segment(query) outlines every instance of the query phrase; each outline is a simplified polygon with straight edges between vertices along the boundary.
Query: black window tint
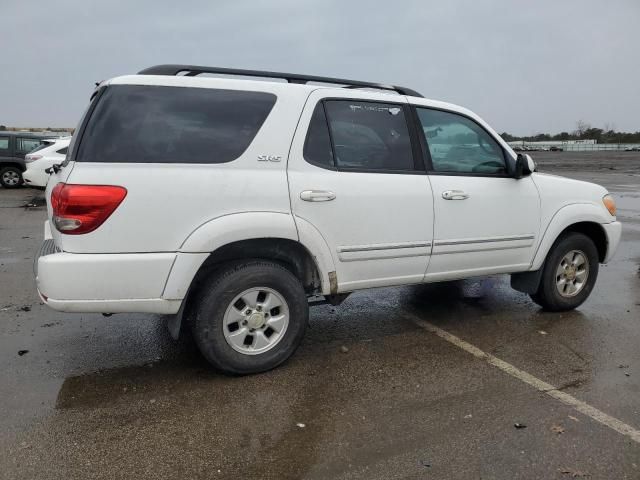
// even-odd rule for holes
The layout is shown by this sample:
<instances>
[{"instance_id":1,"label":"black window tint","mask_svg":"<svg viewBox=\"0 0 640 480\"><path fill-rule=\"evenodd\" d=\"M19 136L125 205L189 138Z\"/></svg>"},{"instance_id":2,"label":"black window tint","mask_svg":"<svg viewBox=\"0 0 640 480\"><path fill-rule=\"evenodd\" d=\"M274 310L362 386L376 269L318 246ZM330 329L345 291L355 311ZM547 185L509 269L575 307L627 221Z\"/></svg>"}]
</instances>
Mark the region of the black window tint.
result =
<instances>
[{"instance_id":1,"label":"black window tint","mask_svg":"<svg viewBox=\"0 0 640 480\"><path fill-rule=\"evenodd\" d=\"M504 154L498 142L480 126L470 119L454 113L422 108L417 108L418 114L426 139L431 157L434 171L438 172L496 174L502 174L506 173Z\"/></svg>"},{"instance_id":2,"label":"black window tint","mask_svg":"<svg viewBox=\"0 0 640 480\"><path fill-rule=\"evenodd\" d=\"M9 137L0 137L0 150L8 150L9 148Z\"/></svg>"},{"instance_id":3,"label":"black window tint","mask_svg":"<svg viewBox=\"0 0 640 480\"><path fill-rule=\"evenodd\" d=\"M29 152L30 153L34 153L44 149L50 147L52 143L50 142L43 142L37 147Z\"/></svg>"},{"instance_id":4,"label":"black window tint","mask_svg":"<svg viewBox=\"0 0 640 480\"><path fill-rule=\"evenodd\" d=\"M95 162L168 163L223 163L236 159L246 150L264 122L276 101L276 96L270 93L196 88L126 85L115 85L107 88L102 95L84 131L76 160Z\"/></svg>"},{"instance_id":5,"label":"black window tint","mask_svg":"<svg viewBox=\"0 0 640 480\"><path fill-rule=\"evenodd\" d=\"M57 150L57 153L62 155L66 155L68 151L68 147L65 147L59 150Z\"/></svg>"},{"instance_id":6,"label":"black window tint","mask_svg":"<svg viewBox=\"0 0 640 480\"><path fill-rule=\"evenodd\" d=\"M334 167L333 155L326 116L322 103L318 103L313 113L310 123L304 147L304 158L309 162L323 167L330 168Z\"/></svg>"},{"instance_id":7,"label":"black window tint","mask_svg":"<svg viewBox=\"0 0 640 480\"><path fill-rule=\"evenodd\" d=\"M399 105L371 102L333 100L325 102L335 153L335 159L337 168L373 170L414 170L414 165L410 138L403 108Z\"/></svg>"}]
</instances>

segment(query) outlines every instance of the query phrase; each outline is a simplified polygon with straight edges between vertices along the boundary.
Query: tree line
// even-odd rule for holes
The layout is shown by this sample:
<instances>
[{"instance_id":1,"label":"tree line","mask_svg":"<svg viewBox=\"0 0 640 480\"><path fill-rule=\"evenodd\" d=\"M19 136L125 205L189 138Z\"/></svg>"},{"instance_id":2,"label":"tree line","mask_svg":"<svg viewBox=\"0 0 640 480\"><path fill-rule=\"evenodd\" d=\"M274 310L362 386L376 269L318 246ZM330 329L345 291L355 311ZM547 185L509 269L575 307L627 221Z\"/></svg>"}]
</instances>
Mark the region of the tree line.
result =
<instances>
[{"instance_id":1,"label":"tree line","mask_svg":"<svg viewBox=\"0 0 640 480\"><path fill-rule=\"evenodd\" d=\"M640 143L640 131L632 132L619 132L615 130L615 126L607 124L602 128L593 127L589 124L582 121L577 121L575 130L571 132L563 132L553 135L546 133L542 133L530 136L515 136L505 132L501 133L501 137L506 141L529 141L533 142L579 140L590 139L594 139L599 143Z\"/></svg>"}]
</instances>

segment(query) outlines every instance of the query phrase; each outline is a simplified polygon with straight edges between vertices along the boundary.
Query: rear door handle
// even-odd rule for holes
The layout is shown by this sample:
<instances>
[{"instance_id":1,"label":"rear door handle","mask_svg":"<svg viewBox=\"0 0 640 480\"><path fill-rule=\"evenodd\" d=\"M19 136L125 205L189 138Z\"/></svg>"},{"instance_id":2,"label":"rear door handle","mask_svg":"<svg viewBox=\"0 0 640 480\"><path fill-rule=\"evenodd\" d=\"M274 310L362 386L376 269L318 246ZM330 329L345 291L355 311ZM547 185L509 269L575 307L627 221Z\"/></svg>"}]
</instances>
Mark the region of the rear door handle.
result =
<instances>
[{"instance_id":1,"label":"rear door handle","mask_svg":"<svg viewBox=\"0 0 640 480\"><path fill-rule=\"evenodd\" d=\"M336 194L330 191L318 190L305 190L300 193L300 198L304 201L315 202L330 201L336 198Z\"/></svg>"},{"instance_id":2,"label":"rear door handle","mask_svg":"<svg viewBox=\"0 0 640 480\"><path fill-rule=\"evenodd\" d=\"M446 200L464 200L468 198L470 196L463 191L459 190L447 190L442 193L442 198Z\"/></svg>"}]
</instances>

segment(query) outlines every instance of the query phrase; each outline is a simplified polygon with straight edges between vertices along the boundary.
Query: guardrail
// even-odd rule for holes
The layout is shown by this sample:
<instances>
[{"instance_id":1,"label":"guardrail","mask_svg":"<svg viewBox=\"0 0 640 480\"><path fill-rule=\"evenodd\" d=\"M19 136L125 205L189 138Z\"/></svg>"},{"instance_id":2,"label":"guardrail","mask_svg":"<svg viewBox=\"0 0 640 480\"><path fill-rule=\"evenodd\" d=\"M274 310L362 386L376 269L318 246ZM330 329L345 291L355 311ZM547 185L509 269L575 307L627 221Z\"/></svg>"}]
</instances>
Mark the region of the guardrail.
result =
<instances>
[{"instance_id":1,"label":"guardrail","mask_svg":"<svg viewBox=\"0 0 640 480\"><path fill-rule=\"evenodd\" d=\"M560 148L564 151L625 151L633 148L640 149L640 144L564 144L560 145L556 144L551 144L547 145L543 144L537 144L533 145L525 143L523 145L534 151L544 151L549 150L552 148ZM523 147L522 143L517 145L511 144L512 148L517 147Z\"/></svg>"}]
</instances>

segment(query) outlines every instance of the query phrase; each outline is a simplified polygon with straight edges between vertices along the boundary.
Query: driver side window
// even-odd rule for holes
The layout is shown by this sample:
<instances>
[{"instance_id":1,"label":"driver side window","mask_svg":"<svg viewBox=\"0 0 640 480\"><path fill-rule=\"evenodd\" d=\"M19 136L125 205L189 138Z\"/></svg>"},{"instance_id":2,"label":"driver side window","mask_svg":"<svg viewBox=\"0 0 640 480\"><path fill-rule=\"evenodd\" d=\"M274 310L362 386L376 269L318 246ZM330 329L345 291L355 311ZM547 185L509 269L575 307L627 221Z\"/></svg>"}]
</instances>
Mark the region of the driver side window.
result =
<instances>
[{"instance_id":1,"label":"driver side window","mask_svg":"<svg viewBox=\"0 0 640 480\"><path fill-rule=\"evenodd\" d=\"M449 112L424 108L416 108L430 154L434 172L441 172L479 174L506 174L506 167L503 151L499 144L479 125L464 116Z\"/></svg>"}]
</instances>

